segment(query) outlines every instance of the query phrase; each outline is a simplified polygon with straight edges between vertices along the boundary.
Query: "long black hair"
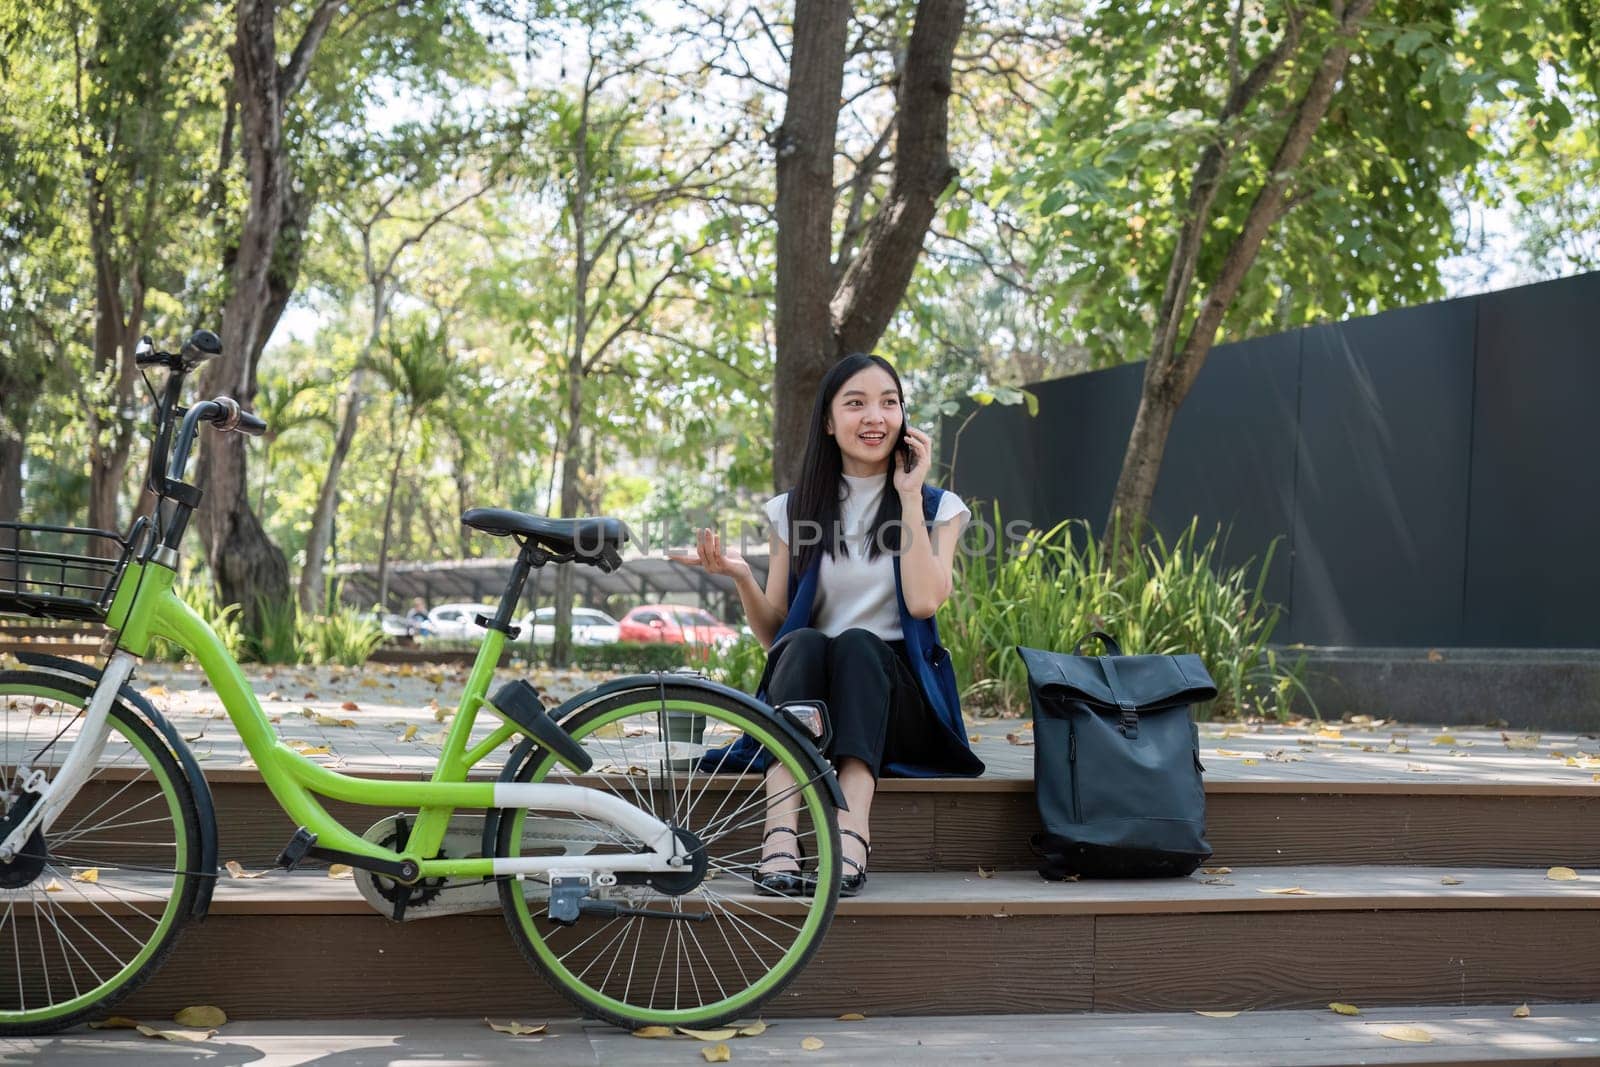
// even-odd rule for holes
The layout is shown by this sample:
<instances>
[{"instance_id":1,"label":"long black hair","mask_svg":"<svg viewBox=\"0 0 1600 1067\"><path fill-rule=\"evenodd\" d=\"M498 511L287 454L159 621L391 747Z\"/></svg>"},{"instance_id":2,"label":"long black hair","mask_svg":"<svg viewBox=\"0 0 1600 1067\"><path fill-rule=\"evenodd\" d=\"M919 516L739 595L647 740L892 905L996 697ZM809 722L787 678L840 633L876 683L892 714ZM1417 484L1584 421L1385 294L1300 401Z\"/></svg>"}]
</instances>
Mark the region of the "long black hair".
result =
<instances>
[{"instance_id":1,"label":"long black hair","mask_svg":"<svg viewBox=\"0 0 1600 1067\"><path fill-rule=\"evenodd\" d=\"M901 402L902 422L889 468L884 475L884 491L866 538L867 559L876 559L884 549L895 553L900 547L901 504L898 492L891 491L894 463L905 436L904 393L898 374L888 361L874 354L851 353L834 365L822 379L813 407L800 475L788 498L789 540L792 575L800 576L825 553L830 557L847 554L840 527L840 499L843 471L842 455L836 439L826 428L832 401L848 380L866 368L876 366L889 373ZM796 534L798 522L815 523L803 545ZM814 531L821 530L820 543Z\"/></svg>"}]
</instances>

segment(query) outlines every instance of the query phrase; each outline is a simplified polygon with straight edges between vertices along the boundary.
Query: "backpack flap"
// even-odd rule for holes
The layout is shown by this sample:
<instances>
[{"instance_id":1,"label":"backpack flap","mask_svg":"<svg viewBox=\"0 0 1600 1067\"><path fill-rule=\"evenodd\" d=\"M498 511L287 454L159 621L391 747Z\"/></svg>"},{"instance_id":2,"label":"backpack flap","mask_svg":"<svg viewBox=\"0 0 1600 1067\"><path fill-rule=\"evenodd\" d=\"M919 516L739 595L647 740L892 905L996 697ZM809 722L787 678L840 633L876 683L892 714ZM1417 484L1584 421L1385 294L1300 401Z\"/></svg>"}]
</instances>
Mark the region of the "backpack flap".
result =
<instances>
[{"instance_id":1,"label":"backpack flap","mask_svg":"<svg viewBox=\"0 0 1600 1067\"><path fill-rule=\"evenodd\" d=\"M1084 656L1018 647L1018 651L1028 672L1030 689L1042 703L1056 705L1079 701L1096 707L1139 712L1185 706L1214 699L1218 692L1199 655Z\"/></svg>"}]
</instances>

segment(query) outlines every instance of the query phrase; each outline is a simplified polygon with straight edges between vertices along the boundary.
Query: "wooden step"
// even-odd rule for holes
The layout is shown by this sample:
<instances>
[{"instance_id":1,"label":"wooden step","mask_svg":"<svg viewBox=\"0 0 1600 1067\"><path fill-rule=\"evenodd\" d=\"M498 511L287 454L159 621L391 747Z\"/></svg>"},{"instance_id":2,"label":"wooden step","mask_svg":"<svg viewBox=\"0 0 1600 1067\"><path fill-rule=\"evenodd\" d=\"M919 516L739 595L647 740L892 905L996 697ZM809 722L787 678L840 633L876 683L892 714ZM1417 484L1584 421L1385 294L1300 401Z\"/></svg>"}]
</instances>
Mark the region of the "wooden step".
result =
<instances>
[{"instance_id":1,"label":"wooden step","mask_svg":"<svg viewBox=\"0 0 1600 1067\"><path fill-rule=\"evenodd\" d=\"M1313 866L1234 871L1226 875L1162 881L1046 883L1030 872L1002 872L991 879L957 874L875 872L864 895L841 903L833 927L813 962L766 1013L786 1015L1225 1010L1322 1007L1328 1003L1439 1005L1600 1000L1600 874L1588 872L1575 882L1551 881L1543 869L1457 868L1447 873L1460 884L1442 885L1438 869ZM416 1003L435 1014L563 1013L563 1001L522 962L498 913L470 914L397 925L367 908L350 884L315 872L221 884L211 918L189 930L170 961L125 1012L158 1015L190 1003L216 1003L238 1018L381 1015L399 1003ZM784 903L751 897L756 906L778 911Z\"/></svg>"},{"instance_id":2,"label":"wooden step","mask_svg":"<svg viewBox=\"0 0 1600 1067\"><path fill-rule=\"evenodd\" d=\"M1239 866L1321 864L1464 865L1486 867L1600 866L1600 788L1585 785L1400 782L1261 782L1211 781L1207 783L1208 838L1216 864ZM1040 827L1030 780L984 779L883 780L873 808L874 869L881 871L967 871L1034 866L1027 838ZM220 815L221 855L256 867L270 862L294 830L254 771L206 770ZM330 802L329 810L353 828L363 829L390 813ZM753 788L755 781L728 776L717 788Z\"/></svg>"}]
</instances>

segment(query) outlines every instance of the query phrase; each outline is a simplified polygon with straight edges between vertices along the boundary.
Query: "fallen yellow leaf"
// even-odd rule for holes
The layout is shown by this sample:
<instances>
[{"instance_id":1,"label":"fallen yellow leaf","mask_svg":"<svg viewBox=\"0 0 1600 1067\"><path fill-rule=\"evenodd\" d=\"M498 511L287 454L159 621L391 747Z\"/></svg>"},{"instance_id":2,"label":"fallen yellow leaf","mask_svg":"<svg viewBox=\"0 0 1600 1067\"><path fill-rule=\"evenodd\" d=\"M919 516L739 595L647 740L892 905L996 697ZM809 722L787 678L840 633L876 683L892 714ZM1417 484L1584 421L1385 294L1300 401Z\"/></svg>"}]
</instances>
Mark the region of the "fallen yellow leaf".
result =
<instances>
[{"instance_id":1,"label":"fallen yellow leaf","mask_svg":"<svg viewBox=\"0 0 1600 1067\"><path fill-rule=\"evenodd\" d=\"M725 1040L736 1036L737 1030L731 1027L727 1027L710 1030L698 1030L679 1026L677 1032L698 1040L712 1042Z\"/></svg>"},{"instance_id":2,"label":"fallen yellow leaf","mask_svg":"<svg viewBox=\"0 0 1600 1067\"><path fill-rule=\"evenodd\" d=\"M822 1039L815 1037L806 1037L801 1042L801 1049L808 1051L815 1051L824 1047L824 1043Z\"/></svg>"},{"instance_id":3,"label":"fallen yellow leaf","mask_svg":"<svg viewBox=\"0 0 1600 1067\"><path fill-rule=\"evenodd\" d=\"M1531 1016L1531 1011L1528 1004L1524 1003L1512 1011L1512 1018L1527 1018Z\"/></svg>"},{"instance_id":4,"label":"fallen yellow leaf","mask_svg":"<svg viewBox=\"0 0 1600 1067\"><path fill-rule=\"evenodd\" d=\"M767 1024L763 1021L759 1020L758 1021L738 1027L738 1036L743 1037L753 1037L762 1035L767 1028Z\"/></svg>"},{"instance_id":5,"label":"fallen yellow leaf","mask_svg":"<svg viewBox=\"0 0 1600 1067\"><path fill-rule=\"evenodd\" d=\"M670 1027L655 1025L638 1028L632 1031L632 1036L639 1038L653 1039L658 1038L669 1038L673 1036L673 1031Z\"/></svg>"},{"instance_id":6,"label":"fallen yellow leaf","mask_svg":"<svg viewBox=\"0 0 1600 1067\"><path fill-rule=\"evenodd\" d=\"M1258 888L1258 892L1274 895L1315 895L1312 892L1297 886L1296 887L1276 888Z\"/></svg>"},{"instance_id":7,"label":"fallen yellow leaf","mask_svg":"<svg viewBox=\"0 0 1600 1067\"><path fill-rule=\"evenodd\" d=\"M147 687L144 691L144 695L150 698L157 698L169 696L169 691L163 686L158 684Z\"/></svg>"},{"instance_id":8,"label":"fallen yellow leaf","mask_svg":"<svg viewBox=\"0 0 1600 1067\"><path fill-rule=\"evenodd\" d=\"M353 878L353 868L346 864L336 863L329 866L327 877L335 879Z\"/></svg>"},{"instance_id":9,"label":"fallen yellow leaf","mask_svg":"<svg viewBox=\"0 0 1600 1067\"><path fill-rule=\"evenodd\" d=\"M163 1030L141 1024L134 1028L144 1036L178 1042L203 1043L217 1032L213 1030Z\"/></svg>"},{"instance_id":10,"label":"fallen yellow leaf","mask_svg":"<svg viewBox=\"0 0 1600 1067\"><path fill-rule=\"evenodd\" d=\"M1327 739L1342 739L1342 729L1335 727L1325 727L1316 731L1315 737Z\"/></svg>"},{"instance_id":11,"label":"fallen yellow leaf","mask_svg":"<svg viewBox=\"0 0 1600 1067\"><path fill-rule=\"evenodd\" d=\"M183 1008L174 1015L174 1022L186 1027L209 1028L219 1027L226 1024L228 1020L222 1009L208 1005L199 1005Z\"/></svg>"},{"instance_id":12,"label":"fallen yellow leaf","mask_svg":"<svg viewBox=\"0 0 1600 1067\"><path fill-rule=\"evenodd\" d=\"M376 688L380 686L380 680L368 676L362 678L359 683L361 687L368 688Z\"/></svg>"},{"instance_id":13,"label":"fallen yellow leaf","mask_svg":"<svg viewBox=\"0 0 1600 1067\"><path fill-rule=\"evenodd\" d=\"M532 1035L544 1033L547 1029L547 1024L541 1024L534 1026L525 1025L514 1020L508 1022L500 1023L486 1018L485 1021L491 1029L497 1032L518 1036Z\"/></svg>"},{"instance_id":14,"label":"fallen yellow leaf","mask_svg":"<svg viewBox=\"0 0 1600 1067\"><path fill-rule=\"evenodd\" d=\"M253 879L263 877L267 872L249 872L236 860L228 860L224 865L233 879Z\"/></svg>"},{"instance_id":15,"label":"fallen yellow leaf","mask_svg":"<svg viewBox=\"0 0 1600 1067\"><path fill-rule=\"evenodd\" d=\"M1450 886L1463 884L1461 879L1450 876L1445 876L1440 879L1442 885Z\"/></svg>"},{"instance_id":16,"label":"fallen yellow leaf","mask_svg":"<svg viewBox=\"0 0 1600 1067\"><path fill-rule=\"evenodd\" d=\"M1453 734L1446 733L1437 736L1431 740L1431 744L1436 745L1454 745L1458 744L1457 738Z\"/></svg>"},{"instance_id":17,"label":"fallen yellow leaf","mask_svg":"<svg viewBox=\"0 0 1600 1067\"><path fill-rule=\"evenodd\" d=\"M1573 868L1562 866L1555 866L1548 869L1547 874L1547 880L1566 881L1578 880L1579 876Z\"/></svg>"},{"instance_id":18,"label":"fallen yellow leaf","mask_svg":"<svg viewBox=\"0 0 1600 1067\"><path fill-rule=\"evenodd\" d=\"M1360 1016L1360 1009L1356 1006L1351 1004L1340 1002L1331 1002L1328 1006L1330 1010L1336 1013L1347 1016Z\"/></svg>"},{"instance_id":19,"label":"fallen yellow leaf","mask_svg":"<svg viewBox=\"0 0 1600 1067\"><path fill-rule=\"evenodd\" d=\"M64 891L65 887L61 885L58 879L53 878L44 886L44 891L48 893L59 893Z\"/></svg>"},{"instance_id":20,"label":"fallen yellow leaf","mask_svg":"<svg viewBox=\"0 0 1600 1067\"><path fill-rule=\"evenodd\" d=\"M727 1043L718 1043L718 1044L702 1047L701 1053L705 1061L713 1063L723 1063L731 1061L731 1051Z\"/></svg>"},{"instance_id":21,"label":"fallen yellow leaf","mask_svg":"<svg viewBox=\"0 0 1600 1067\"><path fill-rule=\"evenodd\" d=\"M93 884L98 882L100 873L98 868L88 868L81 871L75 871L71 877L73 881L85 883Z\"/></svg>"},{"instance_id":22,"label":"fallen yellow leaf","mask_svg":"<svg viewBox=\"0 0 1600 1067\"><path fill-rule=\"evenodd\" d=\"M1219 876L1232 873L1231 867L1221 866L1219 867L1208 867L1200 869L1202 874L1214 876Z\"/></svg>"},{"instance_id":23,"label":"fallen yellow leaf","mask_svg":"<svg viewBox=\"0 0 1600 1067\"><path fill-rule=\"evenodd\" d=\"M1215 1018L1222 1019L1233 1018L1239 1015L1240 1011L1196 1011L1195 1014L1210 1018Z\"/></svg>"},{"instance_id":24,"label":"fallen yellow leaf","mask_svg":"<svg viewBox=\"0 0 1600 1067\"><path fill-rule=\"evenodd\" d=\"M419 727L415 724L411 724L406 726L405 730L398 740L405 742L410 742L416 735Z\"/></svg>"},{"instance_id":25,"label":"fallen yellow leaf","mask_svg":"<svg viewBox=\"0 0 1600 1067\"><path fill-rule=\"evenodd\" d=\"M838 1021L862 1021L867 1018L864 1014L857 1012L848 1012L838 1016Z\"/></svg>"},{"instance_id":26,"label":"fallen yellow leaf","mask_svg":"<svg viewBox=\"0 0 1600 1067\"><path fill-rule=\"evenodd\" d=\"M995 871L981 867L980 866L977 870L979 877L983 879L993 879Z\"/></svg>"},{"instance_id":27,"label":"fallen yellow leaf","mask_svg":"<svg viewBox=\"0 0 1600 1067\"><path fill-rule=\"evenodd\" d=\"M119 1016L114 1016L109 1018L88 1023L88 1028L97 1030L104 1029L135 1029L140 1025L137 1021L127 1017Z\"/></svg>"},{"instance_id":28,"label":"fallen yellow leaf","mask_svg":"<svg viewBox=\"0 0 1600 1067\"><path fill-rule=\"evenodd\" d=\"M1259 760L1254 758L1246 758L1241 760L1241 764L1247 766L1259 765Z\"/></svg>"},{"instance_id":29,"label":"fallen yellow leaf","mask_svg":"<svg viewBox=\"0 0 1600 1067\"><path fill-rule=\"evenodd\" d=\"M1431 1043L1433 1038L1430 1032L1422 1028L1414 1026L1402 1025L1383 1028L1379 1032L1380 1036L1394 1040L1418 1043Z\"/></svg>"},{"instance_id":30,"label":"fallen yellow leaf","mask_svg":"<svg viewBox=\"0 0 1600 1067\"><path fill-rule=\"evenodd\" d=\"M1221 757L1240 757L1246 754L1242 752L1223 749L1220 748L1216 750L1216 754Z\"/></svg>"}]
</instances>

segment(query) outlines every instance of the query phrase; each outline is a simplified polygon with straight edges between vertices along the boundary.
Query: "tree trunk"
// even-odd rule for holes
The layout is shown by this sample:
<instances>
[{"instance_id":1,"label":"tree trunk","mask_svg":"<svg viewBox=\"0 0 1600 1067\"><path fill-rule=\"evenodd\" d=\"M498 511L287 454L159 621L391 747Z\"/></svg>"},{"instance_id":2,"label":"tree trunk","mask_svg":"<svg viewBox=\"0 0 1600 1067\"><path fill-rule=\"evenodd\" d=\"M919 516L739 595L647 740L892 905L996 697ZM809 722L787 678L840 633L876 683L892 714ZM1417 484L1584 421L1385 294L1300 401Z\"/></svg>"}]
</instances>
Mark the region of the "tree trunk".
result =
<instances>
[{"instance_id":1,"label":"tree trunk","mask_svg":"<svg viewBox=\"0 0 1600 1067\"><path fill-rule=\"evenodd\" d=\"M0 418L0 522L18 522L21 516L22 494L22 468L26 427L25 423L13 426L10 420Z\"/></svg>"},{"instance_id":2,"label":"tree trunk","mask_svg":"<svg viewBox=\"0 0 1600 1067\"><path fill-rule=\"evenodd\" d=\"M896 99L894 169L890 194L868 227L866 240L834 287L831 238L834 201L833 163L850 5L825 1L798 6L784 121L771 140L777 151L777 232L774 485L781 490L798 478L812 408L822 377L842 355L875 347L905 293L941 195L957 174L948 155L948 111L954 51L967 13L964 0L919 0Z\"/></svg>"},{"instance_id":3,"label":"tree trunk","mask_svg":"<svg viewBox=\"0 0 1600 1067\"><path fill-rule=\"evenodd\" d=\"M125 273L109 252L116 219L110 208L101 201L98 208L91 207L91 242L95 268L96 292L93 346L96 383L109 372L113 379L109 416L98 395L89 406L90 454L90 501L87 525L97 529L120 531L120 497L137 423L127 414L134 401L137 370L133 355L144 308L145 292L142 274L136 262ZM92 551L111 551L109 543L96 541ZM104 196L98 185L91 187L91 196Z\"/></svg>"},{"instance_id":4,"label":"tree trunk","mask_svg":"<svg viewBox=\"0 0 1600 1067\"><path fill-rule=\"evenodd\" d=\"M1168 358L1160 358L1158 349L1146 367L1142 396L1106 525L1107 532L1119 528L1125 545L1135 543L1147 521L1173 419L1201 370L1223 320L1257 256L1267 234L1288 210L1287 189L1327 111L1349 60L1351 38L1358 22L1369 13L1375 0L1355 0L1342 10L1340 30L1320 59L1267 169L1267 176L1219 270L1181 349Z\"/></svg>"},{"instance_id":5,"label":"tree trunk","mask_svg":"<svg viewBox=\"0 0 1600 1067\"><path fill-rule=\"evenodd\" d=\"M832 235L834 196L833 168L850 10L847 0L815 0L797 5L785 113L781 126L768 137L776 152L776 202L774 483L779 491L791 485L798 476L817 384L840 355L830 319Z\"/></svg>"},{"instance_id":6,"label":"tree trunk","mask_svg":"<svg viewBox=\"0 0 1600 1067\"><path fill-rule=\"evenodd\" d=\"M226 393L247 407L254 396L257 360L294 287L308 203L293 194L283 133L285 103L303 84L313 55L338 9L338 3L319 2L284 69L277 65L276 6L269 0L239 0L233 49L234 85L239 103L237 137L244 162L248 194L244 219L232 255L232 286L222 315L223 354L208 364L201 378L204 394ZM197 472L208 498L196 517L222 603L240 603L247 632L259 632L258 602L281 606L291 595L287 562L249 506L245 440L240 434L211 435L202 449Z\"/></svg>"},{"instance_id":7,"label":"tree trunk","mask_svg":"<svg viewBox=\"0 0 1600 1067\"><path fill-rule=\"evenodd\" d=\"M325 561L332 542L333 524L338 498L338 481L343 466L353 445L364 395L364 371L358 366L352 376L346 391L344 412L333 446L328 469L321 482L307 538L305 560L298 587L299 602L304 611L313 612L320 610L323 594Z\"/></svg>"},{"instance_id":8,"label":"tree trunk","mask_svg":"<svg viewBox=\"0 0 1600 1067\"><path fill-rule=\"evenodd\" d=\"M391 527L399 474L414 419L409 415L404 425L391 468L382 523L379 555L377 566L378 606L380 611L388 611L388 557L391 540Z\"/></svg>"}]
</instances>

